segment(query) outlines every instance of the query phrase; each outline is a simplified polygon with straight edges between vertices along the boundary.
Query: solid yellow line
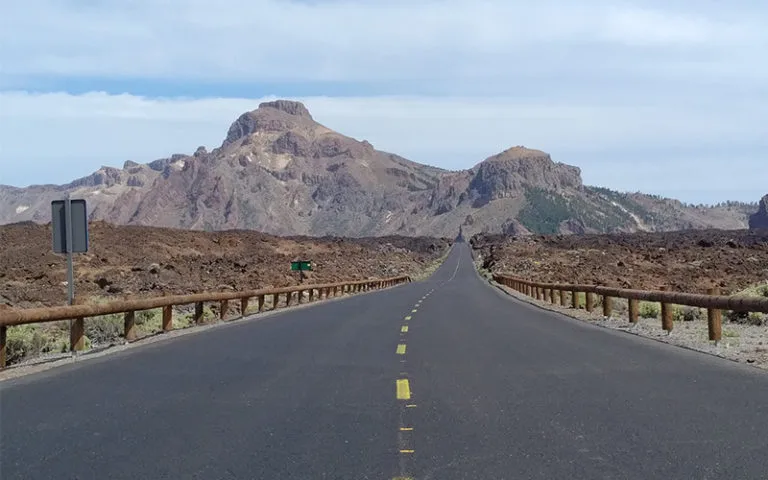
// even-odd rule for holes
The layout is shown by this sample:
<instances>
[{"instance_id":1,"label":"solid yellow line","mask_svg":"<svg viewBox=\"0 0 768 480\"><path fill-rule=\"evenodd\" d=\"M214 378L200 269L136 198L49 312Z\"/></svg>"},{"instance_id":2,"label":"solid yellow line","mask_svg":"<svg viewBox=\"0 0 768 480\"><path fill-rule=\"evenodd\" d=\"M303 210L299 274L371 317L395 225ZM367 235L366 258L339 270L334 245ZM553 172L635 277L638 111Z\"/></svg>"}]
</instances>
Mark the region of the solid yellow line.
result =
<instances>
[{"instance_id":1,"label":"solid yellow line","mask_svg":"<svg viewBox=\"0 0 768 480\"><path fill-rule=\"evenodd\" d=\"M396 382L396 392L398 400L407 400L411 398L411 393L408 379L398 379Z\"/></svg>"},{"instance_id":2,"label":"solid yellow line","mask_svg":"<svg viewBox=\"0 0 768 480\"><path fill-rule=\"evenodd\" d=\"M400 453L407 454L412 454L416 451L412 450L400 450Z\"/></svg>"},{"instance_id":3,"label":"solid yellow line","mask_svg":"<svg viewBox=\"0 0 768 480\"><path fill-rule=\"evenodd\" d=\"M411 427L402 427L401 426L400 431L412 431L415 430Z\"/></svg>"},{"instance_id":4,"label":"solid yellow line","mask_svg":"<svg viewBox=\"0 0 768 480\"><path fill-rule=\"evenodd\" d=\"M410 316L406 316L405 319L407 321L411 320L412 317Z\"/></svg>"},{"instance_id":5,"label":"solid yellow line","mask_svg":"<svg viewBox=\"0 0 768 480\"><path fill-rule=\"evenodd\" d=\"M400 355L404 355L406 352L406 344L400 344L397 346L396 353Z\"/></svg>"},{"instance_id":6,"label":"solid yellow line","mask_svg":"<svg viewBox=\"0 0 768 480\"><path fill-rule=\"evenodd\" d=\"M405 325L401 327L401 332L403 333L407 333L409 329L410 328L406 325Z\"/></svg>"}]
</instances>

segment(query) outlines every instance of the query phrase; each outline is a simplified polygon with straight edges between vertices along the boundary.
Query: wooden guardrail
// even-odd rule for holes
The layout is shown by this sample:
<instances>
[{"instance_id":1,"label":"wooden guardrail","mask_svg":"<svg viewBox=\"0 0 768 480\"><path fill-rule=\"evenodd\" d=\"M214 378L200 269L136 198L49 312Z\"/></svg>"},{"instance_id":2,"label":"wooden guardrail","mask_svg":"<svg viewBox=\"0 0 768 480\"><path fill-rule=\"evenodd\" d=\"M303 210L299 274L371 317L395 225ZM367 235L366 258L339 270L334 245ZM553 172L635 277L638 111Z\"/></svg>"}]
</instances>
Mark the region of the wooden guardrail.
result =
<instances>
[{"instance_id":1,"label":"wooden guardrail","mask_svg":"<svg viewBox=\"0 0 768 480\"><path fill-rule=\"evenodd\" d=\"M743 296L721 296L718 288L710 288L707 295L665 291L666 290L654 291L627 289L590 285L558 284L534 282L506 274L494 274L493 279L497 282L533 298L564 306L570 305L574 309L580 308L578 294L585 294L585 309L590 312L595 308L595 294L602 297L603 316L610 317L613 309L613 298L628 299L629 322L635 323L639 320L639 301L656 302L661 303L661 318L662 328L670 333L674 328L673 316L673 305L705 308L708 312L708 326L709 340L720 341L722 336L722 310L729 310L739 312L755 312L768 313L768 299Z\"/></svg>"},{"instance_id":2,"label":"wooden guardrail","mask_svg":"<svg viewBox=\"0 0 768 480\"><path fill-rule=\"evenodd\" d=\"M346 293L354 293L389 287L412 281L408 275L381 279L372 279L313 285L300 285L288 287L234 292L222 292L179 295L117 301L94 305L79 305L23 309L8 309L0 310L0 369L5 368L6 358L7 328L18 325L66 320L74 320L70 332L70 351L84 350L85 318L124 312L124 337L127 343L136 339L135 320L135 312L158 308L162 308L162 331L167 332L173 329L173 306L195 304L193 319L194 324L202 323L205 302L219 302L219 319L224 320L229 309L229 301L240 300L240 315L245 315L251 299L256 298L258 311L263 313L266 296L272 296L272 310L278 308L280 297L285 295L285 306L291 306L295 295L297 304L302 303L304 292L308 292L308 302L342 295Z\"/></svg>"}]
</instances>

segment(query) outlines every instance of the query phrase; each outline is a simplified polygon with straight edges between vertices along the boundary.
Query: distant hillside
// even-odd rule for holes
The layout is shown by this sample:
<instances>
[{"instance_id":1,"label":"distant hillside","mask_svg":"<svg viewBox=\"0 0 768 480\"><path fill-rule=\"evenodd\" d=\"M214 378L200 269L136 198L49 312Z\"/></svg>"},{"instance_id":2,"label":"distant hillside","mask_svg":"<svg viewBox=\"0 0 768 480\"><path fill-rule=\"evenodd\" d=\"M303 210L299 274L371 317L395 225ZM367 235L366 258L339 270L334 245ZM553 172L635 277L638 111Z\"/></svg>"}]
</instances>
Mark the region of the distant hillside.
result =
<instances>
[{"instance_id":1,"label":"distant hillside","mask_svg":"<svg viewBox=\"0 0 768 480\"><path fill-rule=\"evenodd\" d=\"M637 193L622 193L583 185L579 168L554 162L547 153L517 146L482 161L469 170L450 172L377 150L369 142L352 139L317 123L302 103L280 100L261 104L258 109L241 115L231 126L221 146L210 152L200 146L193 155L177 155L145 164L126 162L122 169L105 166L89 176L61 186L49 185L20 188L0 186L0 224L25 221L50 222L50 202L68 193L88 201L90 218L114 223L174 227L203 230L252 229L279 235L354 236L409 235L454 236L461 228L465 233L498 232L522 234L529 232L553 233L600 232L699 228L744 229L757 205L736 203L714 207L692 207L673 200Z\"/></svg>"}]
</instances>

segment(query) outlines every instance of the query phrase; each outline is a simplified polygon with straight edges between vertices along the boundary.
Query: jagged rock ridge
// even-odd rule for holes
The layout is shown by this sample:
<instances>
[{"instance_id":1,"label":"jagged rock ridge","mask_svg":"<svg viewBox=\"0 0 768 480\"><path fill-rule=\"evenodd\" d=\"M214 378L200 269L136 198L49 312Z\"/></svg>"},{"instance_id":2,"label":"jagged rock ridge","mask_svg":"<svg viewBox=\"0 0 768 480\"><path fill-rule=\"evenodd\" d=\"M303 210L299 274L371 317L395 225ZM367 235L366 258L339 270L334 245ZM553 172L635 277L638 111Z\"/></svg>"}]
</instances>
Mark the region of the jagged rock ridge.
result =
<instances>
[{"instance_id":1,"label":"jagged rock ridge","mask_svg":"<svg viewBox=\"0 0 768 480\"><path fill-rule=\"evenodd\" d=\"M393 234L455 236L461 227L467 235L482 232L505 232L522 235L532 232L565 233L678 229L683 228L746 228L748 206L693 208L675 201L641 194L625 194L583 185L579 168L554 162L547 153L518 145L484 160L468 170L452 172L421 164L376 149L369 142L352 139L317 123L302 103L285 100L261 103L257 109L243 114L232 123L221 145L210 152L199 146L193 155L178 154L142 165L128 160L121 169L106 166L91 175L62 186L45 185L22 188L0 186L0 224L24 221L50 222L50 202L67 192L88 201L91 219L120 223L207 230L252 229L280 235L326 235L365 236Z\"/></svg>"}]
</instances>

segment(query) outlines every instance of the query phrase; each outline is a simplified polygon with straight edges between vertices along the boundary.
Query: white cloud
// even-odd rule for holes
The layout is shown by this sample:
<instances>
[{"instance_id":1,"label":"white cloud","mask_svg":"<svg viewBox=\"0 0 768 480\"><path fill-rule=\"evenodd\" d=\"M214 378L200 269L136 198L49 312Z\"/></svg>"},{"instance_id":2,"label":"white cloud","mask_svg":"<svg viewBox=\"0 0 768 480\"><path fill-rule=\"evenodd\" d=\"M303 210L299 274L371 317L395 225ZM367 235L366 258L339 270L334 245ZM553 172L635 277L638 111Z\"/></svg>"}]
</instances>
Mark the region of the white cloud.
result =
<instances>
[{"instance_id":1,"label":"white cloud","mask_svg":"<svg viewBox=\"0 0 768 480\"><path fill-rule=\"evenodd\" d=\"M580 166L586 181L616 188L654 192L678 191L684 199L689 191L711 189L711 201L730 198L738 191L743 199L758 199L768 177L768 144L764 136L765 104L735 104L728 108L703 100L697 103L690 101L683 110L665 98L643 105L600 103L578 104L535 102L509 98L366 97L352 98L312 97L297 99L305 102L316 120L336 130L411 159L453 169L466 168L503 149L520 144L550 152L555 160ZM150 99L130 95L86 94L37 94L0 92L0 183L17 184L63 182L89 173L103 164L120 166L125 159L147 162L174 153L191 153L200 144L210 148L220 145L229 125L238 115L273 97L253 99Z\"/></svg>"},{"instance_id":2,"label":"white cloud","mask_svg":"<svg viewBox=\"0 0 768 480\"><path fill-rule=\"evenodd\" d=\"M621 68L656 75L655 61L680 61L681 49L695 52L699 61L725 72L737 70L750 77L749 65L742 56L746 52L761 53L768 45L765 10L742 8L727 16L715 11L707 12L692 1L689 10L631 6L595 0L584 2L545 0L538 2L499 0L360 1L298 2L271 0L135 0L126 2L27 0L4 6L0 43L0 60L6 73L17 76L46 75L109 77L176 78L192 74L196 79L285 80L362 80L459 78L511 78L522 68L543 72L582 67L599 71ZM635 55L619 55L631 47Z\"/></svg>"},{"instance_id":3,"label":"white cloud","mask_svg":"<svg viewBox=\"0 0 768 480\"><path fill-rule=\"evenodd\" d=\"M125 160L147 161L177 152L192 152L197 145L217 146L238 114L256 107L263 98L231 98L230 92L253 97L303 91L323 92L325 85L345 96L303 98L316 118L330 127L412 159L449 168L465 168L511 145L524 144L551 152L556 160L581 165L586 181L626 189L701 195L702 185L712 188L712 199L757 197L768 175L766 127L768 66L768 7L752 0L647 0L525 1L499 0L369 0L363 1L209 0L23 0L3 3L0 29L0 183L62 182L91 172L102 164L119 165ZM207 98L178 98L173 89L182 86ZM82 91L107 89L124 95L93 92L81 95L66 93L67 88ZM175 98L144 98L139 92L171 94ZM24 93L34 90L62 93Z\"/></svg>"}]
</instances>

